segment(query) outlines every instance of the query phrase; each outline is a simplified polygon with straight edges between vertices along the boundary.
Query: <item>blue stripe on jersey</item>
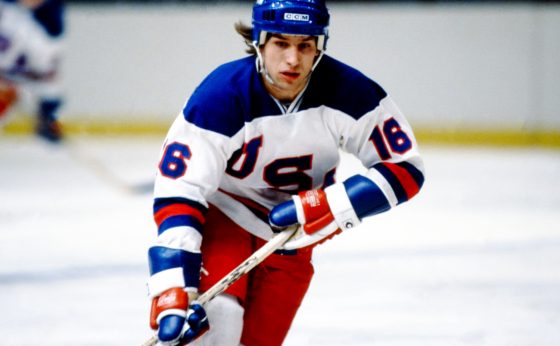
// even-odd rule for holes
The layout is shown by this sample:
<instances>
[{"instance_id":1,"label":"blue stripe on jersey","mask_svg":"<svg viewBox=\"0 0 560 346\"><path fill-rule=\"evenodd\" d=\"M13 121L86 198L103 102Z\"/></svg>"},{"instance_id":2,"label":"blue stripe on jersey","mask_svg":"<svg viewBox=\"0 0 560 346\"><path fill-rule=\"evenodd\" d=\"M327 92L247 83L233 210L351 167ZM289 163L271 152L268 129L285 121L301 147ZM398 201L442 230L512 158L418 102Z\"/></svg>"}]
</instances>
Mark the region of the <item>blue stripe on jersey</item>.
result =
<instances>
[{"instance_id":1,"label":"blue stripe on jersey","mask_svg":"<svg viewBox=\"0 0 560 346\"><path fill-rule=\"evenodd\" d=\"M407 201L408 197L404 188L397 177L393 173L393 172L382 163L378 163L373 166L373 168L380 172L390 185L394 192L398 202L397 205Z\"/></svg>"},{"instance_id":2,"label":"blue stripe on jersey","mask_svg":"<svg viewBox=\"0 0 560 346\"><path fill-rule=\"evenodd\" d=\"M361 175L356 175L347 179L343 183L353 208L357 216L361 219L364 217L377 214L389 210L390 206L389 202L379 187L371 180Z\"/></svg>"},{"instance_id":3,"label":"blue stripe on jersey","mask_svg":"<svg viewBox=\"0 0 560 346\"><path fill-rule=\"evenodd\" d=\"M268 214L264 214L261 210L252 207L249 205L241 203L246 207L259 219L264 222L268 224L269 222Z\"/></svg>"},{"instance_id":4,"label":"blue stripe on jersey","mask_svg":"<svg viewBox=\"0 0 560 346\"><path fill-rule=\"evenodd\" d=\"M185 120L199 127L231 137L241 129L246 122L250 122L253 118L268 115L277 115L281 113L278 107L266 90L255 67L255 56L251 56L224 64L219 67L208 75L192 94L183 110Z\"/></svg>"},{"instance_id":5,"label":"blue stripe on jersey","mask_svg":"<svg viewBox=\"0 0 560 346\"><path fill-rule=\"evenodd\" d=\"M268 224L269 222L269 215L268 217L269 212L268 208L264 207L265 206L260 205L256 202L240 196L228 192L224 190L220 189L221 192L229 196L247 208L251 212L253 213L255 217Z\"/></svg>"},{"instance_id":6,"label":"blue stripe on jersey","mask_svg":"<svg viewBox=\"0 0 560 346\"><path fill-rule=\"evenodd\" d=\"M158 229L158 234L160 235L168 229L175 227L186 226L191 227L195 229L201 234L202 234L203 225L194 217L189 215L178 215L176 216L172 216L164 220L160 225Z\"/></svg>"},{"instance_id":7,"label":"blue stripe on jersey","mask_svg":"<svg viewBox=\"0 0 560 346\"><path fill-rule=\"evenodd\" d=\"M206 213L208 209L202 204L192 200L184 198L178 197L173 197L169 198L154 198L153 209L154 214L163 208L170 205L178 203L185 204L190 206L198 210L203 214L207 214Z\"/></svg>"},{"instance_id":8,"label":"blue stripe on jersey","mask_svg":"<svg viewBox=\"0 0 560 346\"><path fill-rule=\"evenodd\" d=\"M255 56L251 56L221 65L207 76L192 94L183 110L183 115L186 121L198 127L231 137L243 128L244 124L262 116L282 115L282 112L266 90L260 76L255 67ZM299 110L325 106L339 110L357 119L376 108L380 102L387 94L379 85L355 69L328 56L324 56L311 76L310 82L303 96Z\"/></svg>"},{"instance_id":9,"label":"blue stripe on jersey","mask_svg":"<svg viewBox=\"0 0 560 346\"><path fill-rule=\"evenodd\" d=\"M202 260L201 254L197 253L193 253L178 249L174 249L161 246L153 246L148 251L150 274L153 275L162 271L178 267L183 269L183 274L185 281L186 287L198 287L200 279L200 272Z\"/></svg>"},{"instance_id":10,"label":"blue stripe on jersey","mask_svg":"<svg viewBox=\"0 0 560 346\"><path fill-rule=\"evenodd\" d=\"M406 161L404 162L397 163L397 165L407 170L410 174L418 186L419 190L423 185L424 181L424 174L417 168L412 164Z\"/></svg>"}]
</instances>

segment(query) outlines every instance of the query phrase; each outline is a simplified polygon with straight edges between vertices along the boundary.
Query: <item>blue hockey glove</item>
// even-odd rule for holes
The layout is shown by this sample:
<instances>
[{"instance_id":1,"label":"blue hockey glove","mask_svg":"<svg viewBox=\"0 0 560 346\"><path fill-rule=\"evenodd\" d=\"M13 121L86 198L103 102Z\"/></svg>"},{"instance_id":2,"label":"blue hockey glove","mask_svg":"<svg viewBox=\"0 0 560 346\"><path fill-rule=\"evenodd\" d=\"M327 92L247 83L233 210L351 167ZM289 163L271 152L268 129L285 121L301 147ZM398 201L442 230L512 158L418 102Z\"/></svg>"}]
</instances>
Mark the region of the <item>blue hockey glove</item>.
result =
<instances>
[{"instance_id":1,"label":"blue hockey glove","mask_svg":"<svg viewBox=\"0 0 560 346\"><path fill-rule=\"evenodd\" d=\"M151 329L157 330L158 339L161 345L186 345L204 334L209 328L208 318L204 309L196 300L189 304L188 294L181 288L171 288L152 300L152 306L150 320Z\"/></svg>"},{"instance_id":2,"label":"blue hockey glove","mask_svg":"<svg viewBox=\"0 0 560 346\"><path fill-rule=\"evenodd\" d=\"M290 241L285 244L284 248L290 250L316 244L326 240L332 237L341 231L336 222L328 202L326 192L320 189L304 191L292 197L292 200L282 203L273 208L269 215L269 220L273 230L281 230L289 226L297 224L302 226Z\"/></svg>"},{"instance_id":3,"label":"blue hockey glove","mask_svg":"<svg viewBox=\"0 0 560 346\"><path fill-rule=\"evenodd\" d=\"M194 301L190 306L188 311L187 318L188 329L184 332L182 340L181 345L185 345L195 340L201 336L209 330L209 324L206 312L202 306L198 302Z\"/></svg>"},{"instance_id":4,"label":"blue hockey glove","mask_svg":"<svg viewBox=\"0 0 560 346\"><path fill-rule=\"evenodd\" d=\"M200 254L188 252L188 251L160 246L152 246L149 251L149 257L151 277L148 282L149 295L152 300L150 319L150 325L153 330L157 330L159 344L167 346L184 345L198 337L209 329L206 313L203 308L195 299L197 295L201 264L201 258Z\"/></svg>"},{"instance_id":5,"label":"blue hockey glove","mask_svg":"<svg viewBox=\"0 0 560 346\"><path fill-rule=\"evenodd\" d=\"M160 295L152 299L152 306L150 316L150 324L151 328L158 331L158 338L161 343L165 345L177 345L183 334L183 329L187 315L188 301L188 294L180 287L172 288L165 291Z\"/></svg>"},{"instance_id":6,"label":"blue hockey glove","mask_svg":"<svg viewBox=\"0 0 560 346\"><path fill-rule=\"evenodd\" d=\"M297 224L302 226L296 235L284 245L284 249L295 249L321 243L344 230L352 228L360 224L363 217L384 211L389 208L387 201L378 186L365 176L355 175L344 182L332 185L324 189L310 190L301 192L297 195L292 196L292 200L281 203L272 209L269 215L269 221L273 229L281 230L289 226Z\"/></svg>"}]
</instances>

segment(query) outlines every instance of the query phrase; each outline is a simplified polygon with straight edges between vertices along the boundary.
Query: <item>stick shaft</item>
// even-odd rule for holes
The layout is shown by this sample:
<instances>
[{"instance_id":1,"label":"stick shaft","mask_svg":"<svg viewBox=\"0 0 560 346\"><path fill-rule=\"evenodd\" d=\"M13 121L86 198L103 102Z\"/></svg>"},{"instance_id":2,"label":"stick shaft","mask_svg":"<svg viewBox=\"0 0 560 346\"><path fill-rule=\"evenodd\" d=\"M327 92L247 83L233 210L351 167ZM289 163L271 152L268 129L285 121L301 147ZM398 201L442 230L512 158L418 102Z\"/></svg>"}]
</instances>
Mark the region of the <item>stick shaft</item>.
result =
<instances>
[{"instance_id":1,"label":"stick shaft","mask_svg":"<svg viewBox=\"0 0 560 346\"><path fill-rule=\"evenodd\" d=\"M246 274L269 256L287 242L296 231L298 227L291 227L277 234L234 269L204 293L197 299L200 304L204 305L211 300L224 291L241 277ZM156 334L142 344L142 346L152 346L156 345L158 340Z\"/></svg>"},{"instance_id":2,"label":"stick shaft","mask_svg":"<svg viewBox=\"0 0 560 346\"><path fill-rule=\"evenodd\" d=\"M240 278L251 270L284 244L292 235L295 229L291 228L276 235L255 252L243 262L208 290L201 295L197 300L202 304L205 304L212 299L224 291Z\"/></svg>"}]
</instances>

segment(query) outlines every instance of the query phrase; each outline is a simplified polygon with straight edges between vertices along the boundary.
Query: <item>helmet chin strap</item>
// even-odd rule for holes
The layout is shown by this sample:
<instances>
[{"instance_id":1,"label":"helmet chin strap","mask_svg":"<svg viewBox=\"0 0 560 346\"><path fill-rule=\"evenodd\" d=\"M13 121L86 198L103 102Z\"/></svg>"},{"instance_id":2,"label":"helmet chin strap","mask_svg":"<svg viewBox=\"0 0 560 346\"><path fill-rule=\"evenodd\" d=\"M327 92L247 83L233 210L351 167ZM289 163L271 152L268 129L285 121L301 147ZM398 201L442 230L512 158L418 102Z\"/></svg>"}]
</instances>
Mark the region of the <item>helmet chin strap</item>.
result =
<instances>
[{"instance_id":1,"label":"helmet chin strap","mask_svg":"<svg viewBox=\"0 0 560 346\"><path fill-rule=\"evenodd\" d=\"M256 68L258 73L262 73L263 74L265 78L270 84L275 85L274 81L268 72L264 64L264 61L257 42L253 40L253 46L255 49L257 55L256 64Z\"/></svg>"},{"instance_id":2,"label":"helmet chin strap","mask_svg":"<svg viewBox=\"0 0 560 346\"><path fill-rule=\"evenodd\" d=\"M312 73L322 58L324 54L324 52L325 51L321 50L320 49L319 54L314 63L311 69L310 73L311 75L311 71Z\"/></svg>"}]
</instances>

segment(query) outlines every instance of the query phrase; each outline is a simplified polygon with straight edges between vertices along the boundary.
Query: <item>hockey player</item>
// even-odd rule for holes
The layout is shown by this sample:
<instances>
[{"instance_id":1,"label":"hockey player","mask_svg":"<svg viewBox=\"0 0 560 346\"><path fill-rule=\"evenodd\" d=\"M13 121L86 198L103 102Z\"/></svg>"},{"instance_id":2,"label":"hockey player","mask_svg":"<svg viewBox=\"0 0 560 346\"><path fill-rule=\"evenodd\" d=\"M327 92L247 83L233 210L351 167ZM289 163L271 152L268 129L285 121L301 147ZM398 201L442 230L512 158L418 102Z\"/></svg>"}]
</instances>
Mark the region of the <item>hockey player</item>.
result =
<instances>
[{"instance_id":1,"label":"hockey player","mask_svg":"<svg viewBox=\"0 0 560 346\"><path fill-rule=\"evenodd\" d=\"M59 78L60 60L62 53L64 26L64 4L62 0L2 0L0 6L0 117L5 116L9 109L25 91L30 97L25 101L31 101L32 110L37 116L36 132L40 136L52 142L58 142L62 137L62 133L58 118L58 113L62 100L62 94Z\"/></svg>"},{"instance_id":2,"label":"hockey player","mask_svg":"<svg viewBox=\"0 0 560 346\"><path fill-rule=\"evenodd\" d=\"M148 252L151 276L148 282L149 294L152 300L151 325L163 345L186 344L199 337L194 344L262 346L282 344L313 276L312 255L315 246L337 233L358 226L363 218L378 214L409 200L418 192L424 182L423 167L412 129L391 98L379 85L356 70L324 54L328 38L329 13L323 0L259 0L253 7L252 28L238 22L235 29L248 41L250 56L218 67L196 89L171 127L163 145L155 185L154 216L158 229L158 238ZM196 300L198 293L205 291L251 254L278 230L296 224L302 225L302 232L203 308ZM344 181L334 182L340 158L340 150L354 154L368 169L367 173L354 175Z\"/></svg>"}]
</instances>

